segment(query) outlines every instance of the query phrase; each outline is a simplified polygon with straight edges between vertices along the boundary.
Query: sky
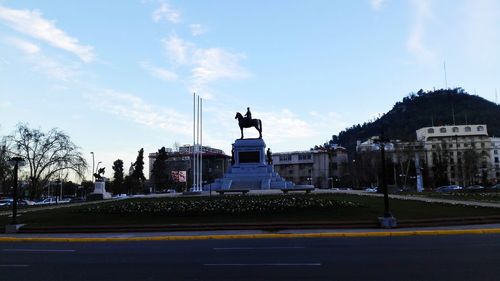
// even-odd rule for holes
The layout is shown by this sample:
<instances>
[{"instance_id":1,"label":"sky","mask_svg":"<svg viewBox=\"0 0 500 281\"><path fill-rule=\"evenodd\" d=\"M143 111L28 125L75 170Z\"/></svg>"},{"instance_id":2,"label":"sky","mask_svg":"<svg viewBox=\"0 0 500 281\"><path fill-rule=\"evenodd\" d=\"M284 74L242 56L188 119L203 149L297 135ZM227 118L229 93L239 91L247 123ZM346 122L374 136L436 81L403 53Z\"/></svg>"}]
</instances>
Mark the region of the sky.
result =
<instances>
[{"instance_id":1,"label":"sky","mask_svg":"<svg viewBox=\"0 0 500 281\"><path fill-rule=\"evenodd\" d=\"M234 114L251 108L253 117L262 120L264 141L273 152L305 150L324 142L347 127L372 120L391 109L394 104L412 92L448 87L462 88L496 103L495 89L499 88L500 2L493 0L406 0L309 1L287 0L266 1L244 0L183 1L157 0L92 0L52 1L0 0L0 136L11 134L19 121L46 131L55 127L67 133L92 166L91 151L110 177L113 160L122 159L127 170L140 148L144 148L146 156L162 147L173 147L174 143L192 144L192 120L193 92L203 98L203 144L229 152L231 144L241 135ZM245 129L245 137L257 137L257 130Z\"/></svg>"}]
</instances>

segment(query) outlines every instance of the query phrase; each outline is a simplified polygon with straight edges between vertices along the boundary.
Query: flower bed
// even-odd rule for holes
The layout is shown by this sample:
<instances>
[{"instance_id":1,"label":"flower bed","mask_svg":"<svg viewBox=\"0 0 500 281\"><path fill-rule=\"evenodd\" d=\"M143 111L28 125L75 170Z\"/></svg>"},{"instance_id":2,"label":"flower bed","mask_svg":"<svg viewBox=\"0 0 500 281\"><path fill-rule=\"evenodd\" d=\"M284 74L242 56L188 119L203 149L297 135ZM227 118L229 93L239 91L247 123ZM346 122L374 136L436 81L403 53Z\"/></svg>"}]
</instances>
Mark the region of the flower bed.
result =
<instances>
[{"instance_id":1,"label":"flower bed","mask_svg":"<svg viewBox=\"0 0 500 281\"><path fill-rule=\"evenodd\" d=\"M268 196L238 196L207 198L178 198L172 199L168 198L156 199L139 199L127 200L103 204L91 205L77 211L79 212L101 214L134 214L184 216L196 216L237 214L241 215L250 214L280 213L287 212L305 210L327 210L350 207L358 207L362 205L344 200L337 200L333 198L324 198L313 195L291 195L289 196L270 197Z\"/></svg>"}]
</instances>

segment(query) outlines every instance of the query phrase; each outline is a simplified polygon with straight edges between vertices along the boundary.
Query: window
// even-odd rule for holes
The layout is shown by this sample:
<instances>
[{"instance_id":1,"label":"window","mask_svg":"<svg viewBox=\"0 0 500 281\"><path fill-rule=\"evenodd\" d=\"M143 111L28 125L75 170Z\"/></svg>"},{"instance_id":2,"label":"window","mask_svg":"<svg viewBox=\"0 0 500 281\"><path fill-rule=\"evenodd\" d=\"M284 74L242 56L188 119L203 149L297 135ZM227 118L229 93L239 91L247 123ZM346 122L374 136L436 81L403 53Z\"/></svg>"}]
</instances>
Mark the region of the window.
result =
<instances>
[{"instance_id":1,"label":"window","mask_svg":"<svg viewBox=\"0 0 500 281\"><path fill-rule=\"evenodd\" d=\"M288 172L290 176L291 175L293 174L293 170L289 170Z\"/></svg>"},{"instance_id":2,"label":"window","mask_svg":"<svg viewBox=\"0 0 500 281\"><path fill-rule=\"evenodd\" d=\"M433 128L429 128L427 131L428 133L433 134L434 133L434 129Z\"/></svg>"},{"instance_id":3,"label":"window","mask_svg":"<svg viewBox=\"0 0 500 281\"><path fill-rule=\"evenodd\" d=\"M495 163L499 163L499 158L497 157L494 158Z\"/></svg>"},{"instance_id":4,"label":"window","mask_svg":"<svg viewBox=\"0 0 500 281\"><path fill-rule=\"evenodd\" d=\"M446 133L446 128L440 128L440 133Z\"/></svg>"},{"instance_id":5,"label":"window","mask_svg":"<svg viewBox=\"0 0 500 281\"><path fill-rule=\"evenodd\" d=\"M465 127L465 132L471 132L471 127Z\"/></svg>"},{"instance_id":6,"label":"window","mask_svg":"<svg viewBox=\"0 0 500 281\"><path fill-rule=\"evenodd\" d=\"M457 127L453 127L452 130L452 132L456 133L459 132L459 128Z\"/></svg>"},{"instance_id":7,"label":"window","mask_svg":"<svg viewBox=\"0 0 500 281\"><path fill-rule=\"evenodd\" d=\"M494 150L494 154L497 155L498 154L498 150Z\"/></svg>"},{"instance_id":8,"label":"window","mask_svg":"<svg viewBox=\"0 0 500 281\"><path fill-rule=\"evenodd\" d=\"M477 129L477 131L484 131L484 127L482 126L478 126Z\"/></svg>"},{"instance_id":9,"label":"window","mask_svg":"<svg viewBox=\"0 0 500 281\"><path fill-rule=\"evenodd\" d=\"M308 153L309 154L298 154L298 159L301 160L309 160L313 157L310 156L312 155Z\"/></svg>"},{"instance_id":10,"label":"window","mask_svg":"<svg viewBox=\"0 0 500 281\"><path fill-rule=\"evenodd\" d=\"M485 143L481 143L481 147L484 148L485 147Z\"/></svg>"},{"instance_id":11,"label":"window","mask_svg":"<svg viewBox=\"0 0 500 281\"><path fill-rule=\"evenodd\" d=\"M282 161L291 161L291 156L290 154L286 154L284 155L279 155L279 160Z\"/></svg>"}]
</instances>

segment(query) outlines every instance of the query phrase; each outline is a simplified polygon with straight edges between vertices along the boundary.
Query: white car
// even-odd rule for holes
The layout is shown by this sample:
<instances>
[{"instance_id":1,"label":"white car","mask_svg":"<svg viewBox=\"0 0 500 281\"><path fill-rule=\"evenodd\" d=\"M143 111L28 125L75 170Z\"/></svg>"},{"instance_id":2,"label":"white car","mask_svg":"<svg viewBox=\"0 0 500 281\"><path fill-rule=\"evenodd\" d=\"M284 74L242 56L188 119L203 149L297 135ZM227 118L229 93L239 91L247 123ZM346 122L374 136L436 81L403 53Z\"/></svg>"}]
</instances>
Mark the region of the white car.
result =
<instances>
[{"instance_id":1,"label":"white car","mask_svg":"<svg viewBox=\"0 0 500 281\"><path fill-rule=\"evenodd\" d=\"M55 197L49 197L51 198L47 198L37 202L35 202L35 205L44 205L57 204L57 201Z\"/></svg>"},{"instance_id":2,"label":"white car","mask_svg":"<svg viewBox=\"0 0 500 281\"><path fill-rule=\"evenodd\" d=\"M11 206L13 202L13 199L7 198L5 199L1 199L0 202L0 207L3 206Z\"/></svg>"}]
</instances>

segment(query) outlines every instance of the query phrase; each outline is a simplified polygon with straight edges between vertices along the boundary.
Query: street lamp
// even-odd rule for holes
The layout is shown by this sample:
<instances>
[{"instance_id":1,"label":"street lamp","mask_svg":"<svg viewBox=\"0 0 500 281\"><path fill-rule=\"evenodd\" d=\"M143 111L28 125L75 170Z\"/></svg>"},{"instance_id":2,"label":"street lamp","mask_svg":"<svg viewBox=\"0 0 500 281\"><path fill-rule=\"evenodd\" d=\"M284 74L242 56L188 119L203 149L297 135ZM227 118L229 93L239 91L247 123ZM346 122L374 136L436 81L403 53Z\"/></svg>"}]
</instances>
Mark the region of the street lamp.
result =
<instances>
[{"instance_id":1,"label":"street lamp","mask_svg":"<svg viewBox=\"0 0 500 281\"><path fill-rule=\"evenodd\" d=\"M23 158L19 157L14 157L9 160L9 164L13 166L14 166L14 182L13 187L14 185L13 196L13 203L12 216L12 220L11 225L17 225L16 216L17 218L17 204L18 196L17 192L18 186L18 170L19 166L23 166L25 165L25 161Z\"/></svg>"},{"instance_id":2,"label":"street lamp","mask_svg":"<svg viewBox=\"0 0 500 281\"><path fill-rule=\"evenodd\" d=\"M91 172L92 176L92 182L94 182L94 174L93 176L94 172L94 161L95 163L94 156L94 152L90 152L92 155L92 174Z\"/></svg>"},{"instance_id":3,"label":"street lamp","mask_svg":"<svg viewBox=\"0 0 500 281\"><path fill-rule=\"evenodd\" d=\"M381 177L380 181L384 195L384 212L383 217L379 217L379 221L381 226L385 228L391 228L396 227L397 223L395 218L392 215L389 210L389 204L388 191L385 179L385 147L387 143L390 143L390 140L384 137L383 128L379 139L374 142L379 144L381 152Z\"/></svg>"}]
</instances>

